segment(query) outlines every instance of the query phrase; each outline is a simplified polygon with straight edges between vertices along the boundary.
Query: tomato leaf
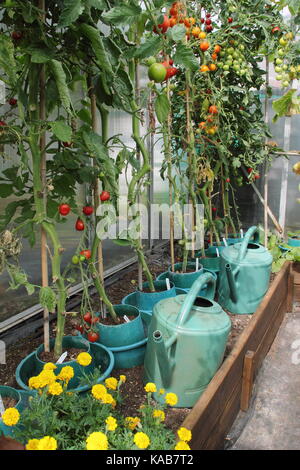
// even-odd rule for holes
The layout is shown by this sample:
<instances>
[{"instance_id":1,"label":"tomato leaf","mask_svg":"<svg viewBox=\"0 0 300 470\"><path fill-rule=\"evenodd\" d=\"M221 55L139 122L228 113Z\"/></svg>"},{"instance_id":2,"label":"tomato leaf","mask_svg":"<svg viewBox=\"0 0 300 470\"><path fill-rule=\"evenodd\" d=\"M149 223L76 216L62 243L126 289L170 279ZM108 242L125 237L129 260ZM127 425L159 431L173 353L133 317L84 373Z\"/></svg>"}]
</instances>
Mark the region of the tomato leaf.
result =
<instances>
[{"instance_id":1,"label":"tomato leaf","mask_svg":"<svg viewBox=\"0 0 300 470\"><path fill-rule=\"evenodd\" d=\"M181 65L190 70L195 71L199 68L199 64L197 59L194 54L193 50L189 47L183 44L178 44L177 47L176 52L173 59L176 64Z\"/></svg>"},{"instance_id":2,"label":"tomato leaf","mask_svg":"<svg viewBox=\"0 0 300 470\"><path fill-rule=\"evenodd\" d=\"M134 50L133 57L140 59L143 59L154 55L155 56L162 48L163 44L161 38L159 37L154 36L154 37L148 39L136 49Z\"/></svg>"},{"instance_id":3,"label":"tomato leaf","mask_svg":"<svg viewBox=\"0 0 300 470\"><path fill-rule=\"evenodd\" d=\"M51 122L50 125L53 133L60 141L65 142L70 142L72 138L72 129L69 125L62 121L57 121L55 122Z\"/></svg>"},{"instance_id":4,"label":"tomato leaf","mask_svg":"<svg viewBox=\"0 0 300 470\"><path fill-rule=\"evenodd\" d=\"M82 13L84 9L84 5L82 5L82 0L64 0L63 4L63 8L62 12L60 16L58 27L65 27L69 26L77 20L78 18Z\"/></svg>"},{"instance_id":5,"label":"tomato leaf","mask_svg":"<svg viewBox=\"0 0 300 470\"><path fill-rule=\"evenodd\" d=\"M180 42L184 39L186 34L186 30L185 26L181 24L178 24L173 27L174 28L169 28L167 32L167 36L172 40L175 42Z\"/></svg>"},{"instance_id":6,"label":"tomato leaf","mask_svg":"<svg viewBox=\"0 0 300 470\"><path fill-rule=\"evenodd\" d=\"M9 196L13 193L13 185L11 184L0 184L0 196L1 198L5 198Z\"/></svg>"},{"instance_id":7,"label":"tomato leaf","mask_svg":"<svg viewBox=\"0 0 300 470\"><path fill-rule=\"evenodd\" d=\"M162 124L167 120L169 112L170 112L170 103L168 98L166 94L164 93L160 93L162 94L159 94L155 101L155 110L158 121Z\"/></svg>"},{"instance_id":8,"label":"tomato leaf","mask_svg":"<svg viewBox=\"0 0 300 470\"><path fill-rule=\"evenodd\" d=\"M103 19L106 21L115 25L132 24L142 12L141 6L136 5L123 5L112 8L109 12L103 14Z\"/></svg>"},{"instance_id":9,"label":"tomato leaf","mask_svg":"<svg viewBox=\"0 0 300 470\"><path fill-rule=\"evenodd\" d=\"M41 305L49 310L49 312L54 313L56 307L57 301L55 292L49 287L42 287L40 288L39 297L39 301Z\"/></svg>"},{"instance_id":10,"label":"tomato leaf","mask_svg":"<svg viewBox=\"0 0 300 470\"><path fill-rule=\"evenodd\" d=\"M105 47L104 46L99 30L87 24L81 24L80 29L84 37L86 37L90 42L92 48L96 57L97 63L100 69L107 73L111 75L113 74L113 70Z\"/></svg>"}]
</instances>

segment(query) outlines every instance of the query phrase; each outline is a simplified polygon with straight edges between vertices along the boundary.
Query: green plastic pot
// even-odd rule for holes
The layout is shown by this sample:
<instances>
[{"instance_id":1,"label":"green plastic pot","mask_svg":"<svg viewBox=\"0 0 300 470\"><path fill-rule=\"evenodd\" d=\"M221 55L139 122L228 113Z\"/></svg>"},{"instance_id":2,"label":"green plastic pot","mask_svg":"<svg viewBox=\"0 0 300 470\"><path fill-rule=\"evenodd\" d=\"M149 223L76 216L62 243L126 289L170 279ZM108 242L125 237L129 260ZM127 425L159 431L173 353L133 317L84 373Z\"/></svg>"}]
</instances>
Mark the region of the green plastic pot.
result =
<instances>
[{"instance_id":1,"label":"green plastic pot","mask_svg":"<svg viewBox=\"0 0 300 470\"><path fill-rule=\"evenodd\" d=\"M82 337L76 336L65 336L63 339L63 349L74 348L85 349L93 358L92 362L89 366L85 367L80 366L75 360L66 362L62 364L57 364L56 375L64 366L69 366L73 367L75 373L68 385L68 390L74 392L82 393L90 389L89 385L80 386L79 384L83 371L88 374L92 372L96 367L101 368L102 374L98 379L97 383L103 382L110 374L114 366L114 357L110 350L104 346L97 343L90 343ZM19 386L23 389L32 392L27 385L30 377L38 375L44 367L45 363L39 359L38 354L44 350L44 345L42 345L21 361L16 370L16 379ZM50 340L50 347L54 347L54 340Z\"/></svg>"},{"instance_id":2,"label":"green plastic pot","mask_svg":"<svg viewBox=\"0 0 300 470\"><path fill-rule=\"evenodd\" d=\"M291 247L300 247L300 238L288 238L288 245Z\"/></svg>"},{"instance_id":3,"label":"green plastic pot","mask_svg":"<svg viewBox=\"0 0 300 470\"><path fill-rule=\"evenodd\" d=\"M143 322L139 310L135 306L122 304L120 305L115 305L114 310L118 316L134 316L134 319L127 323L108 325L101 323L101 318L95 325L98 331L100 337L99 342L109 348L118 348L132 345L133 344L145 339L145 332Z\"/></svg>"},{"instance_id":4,"label":"green plastic pot","mask_svg":"<svg viewBox=\"0 0 300 470\"><path fill-rule=\"evenodd\" d=\"M201 290L198 295L202 297L206 297L213 298L212 296L212 292L206 288L209 286L205 285ZM201 276L205 274L206 273L211 273L217 282L217 275L214 271L206 269L207 268L202 268L200 275ZM158 276L157 279L158 280L164 280L168 278L169 276L169 271L166 271ZM189 288L185 288L181 289L183 290L187 293L188 293L191 287L191 286ZM214 291L213 295L213 297L215 293Z\"/></svg>"},{"instance_id":5,"label":"green plastic pot","mask_svg":"<svg viewBox=\"0 0 300 470\"><path fill-rule=\"evenodd\" d=\"M1 386L0 384L0 396L3 397L9 397L15 400L17 404L13 407L16 408L20 413L22 410L22 399L21 395L18 390L8 386ZM8 426L4 424L1 418L0 419L0 431L6 436L8 436L13 437L14 433L14 426Z\"/></svg>"},{"instance_id":6,"label":"green plastic pot","mask_svg":"<svg viewBox=\"0 0 300 470\"><path fill-rule=\"evenodd\" d=\"M187 262L187 269L193 271L191 272L181 273L182 269L183 263L176 263L174 266L174 270L173 272L171 265L168 269L168 277L170 281L174 283L175 287L186 289L190 288L198 277L203 273L203 266L200 264L197 271L196 268L196 262Z\"/></svg>"}]
</instances>

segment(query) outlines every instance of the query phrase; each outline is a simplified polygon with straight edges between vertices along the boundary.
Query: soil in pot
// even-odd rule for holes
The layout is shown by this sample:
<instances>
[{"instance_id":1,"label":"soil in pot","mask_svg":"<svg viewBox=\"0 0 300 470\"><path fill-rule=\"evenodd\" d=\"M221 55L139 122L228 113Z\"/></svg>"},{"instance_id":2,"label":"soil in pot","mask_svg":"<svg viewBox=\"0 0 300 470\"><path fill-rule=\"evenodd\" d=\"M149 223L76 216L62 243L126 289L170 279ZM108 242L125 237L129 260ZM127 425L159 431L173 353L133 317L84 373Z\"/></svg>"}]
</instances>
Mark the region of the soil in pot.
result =
<instances>
[{"instance_id":1,"label":"soil in pot","mask_svg":"<svg viewBox=\"0 0 300 470\"><path fill-rule=\"evenodd\" d=\"M8 396L1 396L4 407L4 409L10 408L11 407L15 407L17 405L17 401L12 397Z\"/></svg>"},{"instance_id":2,"label":"soil in pot","mask_svg":"<svg viewBox=\"0 0 300 470\"><path fill-rule=\"evenodd\" d=\"M71 348L69 349L63 349L62 354L66 352L67 352L67 355L63 362L67 362L71 361L76 360L77 356L82 352L86 352L86 349L83 349ZM47 352L43 351L38 356L41 361L45 362L49 362L56 363L57 359L54 355L54 351Z\"/></svg>"},{"instance_id":3,"label":"soil in pot","mask_svg":"<svg viewBox=\"0 0 300 470\"><path fill-rule=\"evenodd\" d=\"M111 326L118 325L127 323L129 322L125 320L123 315L121 314L119 314L119 322L117 323L115 323L111 317L112 316L108 316L105 318L99 317L99 320L101 324L106 325L113 325ZM136 317L137 316L130 315L126 315L126 313L124 314L127 318L127 319L131 321L135 319Z\"/></svg>"}]
</instances>

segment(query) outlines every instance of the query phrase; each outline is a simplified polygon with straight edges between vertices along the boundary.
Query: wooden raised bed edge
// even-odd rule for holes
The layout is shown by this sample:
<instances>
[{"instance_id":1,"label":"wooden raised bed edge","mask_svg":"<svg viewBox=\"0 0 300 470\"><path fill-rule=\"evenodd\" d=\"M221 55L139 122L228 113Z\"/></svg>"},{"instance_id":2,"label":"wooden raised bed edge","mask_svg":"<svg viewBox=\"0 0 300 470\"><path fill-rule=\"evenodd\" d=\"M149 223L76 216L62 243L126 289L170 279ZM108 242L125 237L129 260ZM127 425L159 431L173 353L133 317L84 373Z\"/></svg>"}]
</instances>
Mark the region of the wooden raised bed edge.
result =
<instances>
[{"instance_id":1,"label":"wooden raised bed edge","mask_svg":"<svg viewBox=\"0 0 300 470\"><path fill-rule=\"evenodd\" d=\"M192 431L191 450L221 450L224 446L224 440L230 429L240 409L247 409L251 393L252 382L273 342L286 313L292 311L293 295L293 273L290 262L286 262L274 280L257 310L254 314L249 324L239 338L235 346L218 371L198 401L185 420L182 425Z\"/></svg>"}]
</instances>

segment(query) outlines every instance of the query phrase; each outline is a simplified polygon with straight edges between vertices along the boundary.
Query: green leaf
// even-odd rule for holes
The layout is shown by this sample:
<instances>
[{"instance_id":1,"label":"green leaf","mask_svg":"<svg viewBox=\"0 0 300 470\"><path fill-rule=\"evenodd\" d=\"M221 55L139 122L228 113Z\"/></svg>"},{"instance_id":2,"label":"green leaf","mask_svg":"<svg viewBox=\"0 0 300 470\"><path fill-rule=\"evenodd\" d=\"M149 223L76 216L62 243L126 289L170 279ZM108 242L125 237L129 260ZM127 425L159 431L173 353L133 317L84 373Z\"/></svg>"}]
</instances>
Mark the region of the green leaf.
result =
<instances>
[{"instance_id":1,"label":"green leaf","mask_svg":"<svg viewBox=\"0 0 300 470\"><path fill-rule=\"evenodd\" d=\"M55 79L56 84L61 102L65 109L69 114L73 114L72 108L72 104L69 89L67 83L66 75L64 71L62 63L56 60L50 60L49 63L50 68Z\"/></svg>"},{"instance_id":2,"label":"green leaf","mask_svg":"<svg viewBox=\"0 0 300 470\"><path fill-rule=\"evenodd\" d=\"M45 63L55 58L55 54L50 50L48 49L34 48L30 48L29 51L31 54L31 61L34 63Z\"/></svg>"},{"instance_id":3,"label":"green leaf","mask_svg":"<svg viewBox=\"0 0 300 470\"><path fill-rule=\"evenodd\" d=\"M54 313L56 307L57 301L55 292L49 287L43 287L40 289L39 298L39 303L45 308L49 310L49 312Z\"/></svg>"},{"instance_id":4,"label":"green leaf","mask_svg":"<svg viewBox=\"0 0 300 470\"><path fill-rule=\"evenodd\" d=\"M172 40L175 42L180 42L184 39L186 34L186 30L185 26L181 24L178 24L173 27L174 28L169 28L167 32L167 36Z\"/></svg>"},{"instance_id":5,"label":"green leaf","mask_svg":"<svg viewBox=\"0 0 300 470\"><path fill-rule=\"evenodd\" d=\"M103 14L103 19L106 21L115 25L131 24L136 21L138 16L142 13L141 7L137 5L123 5L112 8L109 12Z\"/></svg>"},{"instance_id":6,"label":"green leaf","mask_svg":"<svg viewBox=\"0 0 300 470\"><path fill-rule=\"evenodd\" d=\"M168 98L166 94L162 93L156 98L155 103L155 110L158 121L162 124L167 120L170 110L170 103Z\"/></svg>"},{"instance_id":7,"label":"green leaf","mask_svg":"<svg viewBox=\"0 0 300 470\"><path fill-rule=\"evenodd\" d=\"M116 245L124 247L132 245L130 244L132 243L128 240L122 239L114 239L116 240L112 240L115 245L116 243Z\"/></svg>"},{"instance_id":8,"label":"green leaf","mask_svg":"<svg viewBox=\"0 0 300 470\"><path fill-rule=\"evenodd\" d=\"M145 40L145 42L138 47L134 52L133 57L137 58L138 59L144 59L151 56L155 56L162 48L163 45L161 37L157 37L155 36L153 37Z\"/></svg>"},{"instance_id":9,"label":"green leaf","mask_svg":"<svg viewBox=\"0 0 300 470\"><path fill-rule=\"evenodd\" d=\"M196 71L199 67L199 63L192 49L189 47L183 44L178 44L177 47L176 52L174 56L174 61L176 64L181 65L188 69L192 71Z\"/></svg>"},{"instance_id":10,"label":"green leaf","mask_svg":"<svg viewBox=\"0 0 300 470\"><path fill-rule=\"evenodd\" d=\"M9 196L13 193L13 185L9 184L0 184L0 196L1 198L5 198Z\"/></svg>"},{"instance_id":11,"label":"green leaf","mask_svg":"<svg viewBox=\"0 0 300 470\"><path fill-rule=\"evenodd\" d=\"M90 8L91 7L101 10L105 10L107 5L106 4L105 0L87 0L87 4Z\"/></svg>"},{"instance_id":12,"label":"green leaf","mask_svg":"<svg viewBox=\"0 0 300 470\"><path fill-rule=\"evenodd\" d=\"M87 24L80 24L80 31L82 32L83 36L87 38L90 42L92 48L96 57L97 65L98 63L99 68L110 75L114 73L105 48L99 30Z\"/></svg>"},{"instance_id":13,"label":"green leaf","mask_svg":"<svg viewBox=\"0 0 300 470\"><path fill-rule=\"evenodd\" d=\"M50 125L53 133L60 141L65 142L70 142L72 139L72 129L69 125L62 121L57 121L55 122L51 122Z\"/></svg>"},{"instance_id":14,"label":"green leaf","mask_svg":"<svg viewBox=\"0 0 300 470\"><path fill-rule=\"evenodd\" d=\"M10 86L15 86L17 82L18 78L17 74L17 70L14 53L14 46L12 40L3 34L0 34L0 68L4 70L10 81Z\"/></svg>"},{"instance_id":15,"label":"green leaf","mask_svg":"<svg viewBox=\"0 0 300 470\"><path fill-rule=\"evenodd\" d=\"M58 27L65 27L69 26L77 20L78 18L82 13L84 9L84 5L82 5L82 0L64 0L63 5L63 9L59 19L59 22Z\"/></svg>"},{"instance_id":16,"label":"green leaf","mask_svg":"<svg viewBox=\"0 0 300 470\"><path fill-rule=\"evenodd\" d=\"M274 123L280 117L288 115L289 116L300 113L300 99L294 95L298 91L295 89L291 89L284 95L280 98L276 100L272 103L273 108L276 113L273 119Z\"/></svg>"}]
</instances>

